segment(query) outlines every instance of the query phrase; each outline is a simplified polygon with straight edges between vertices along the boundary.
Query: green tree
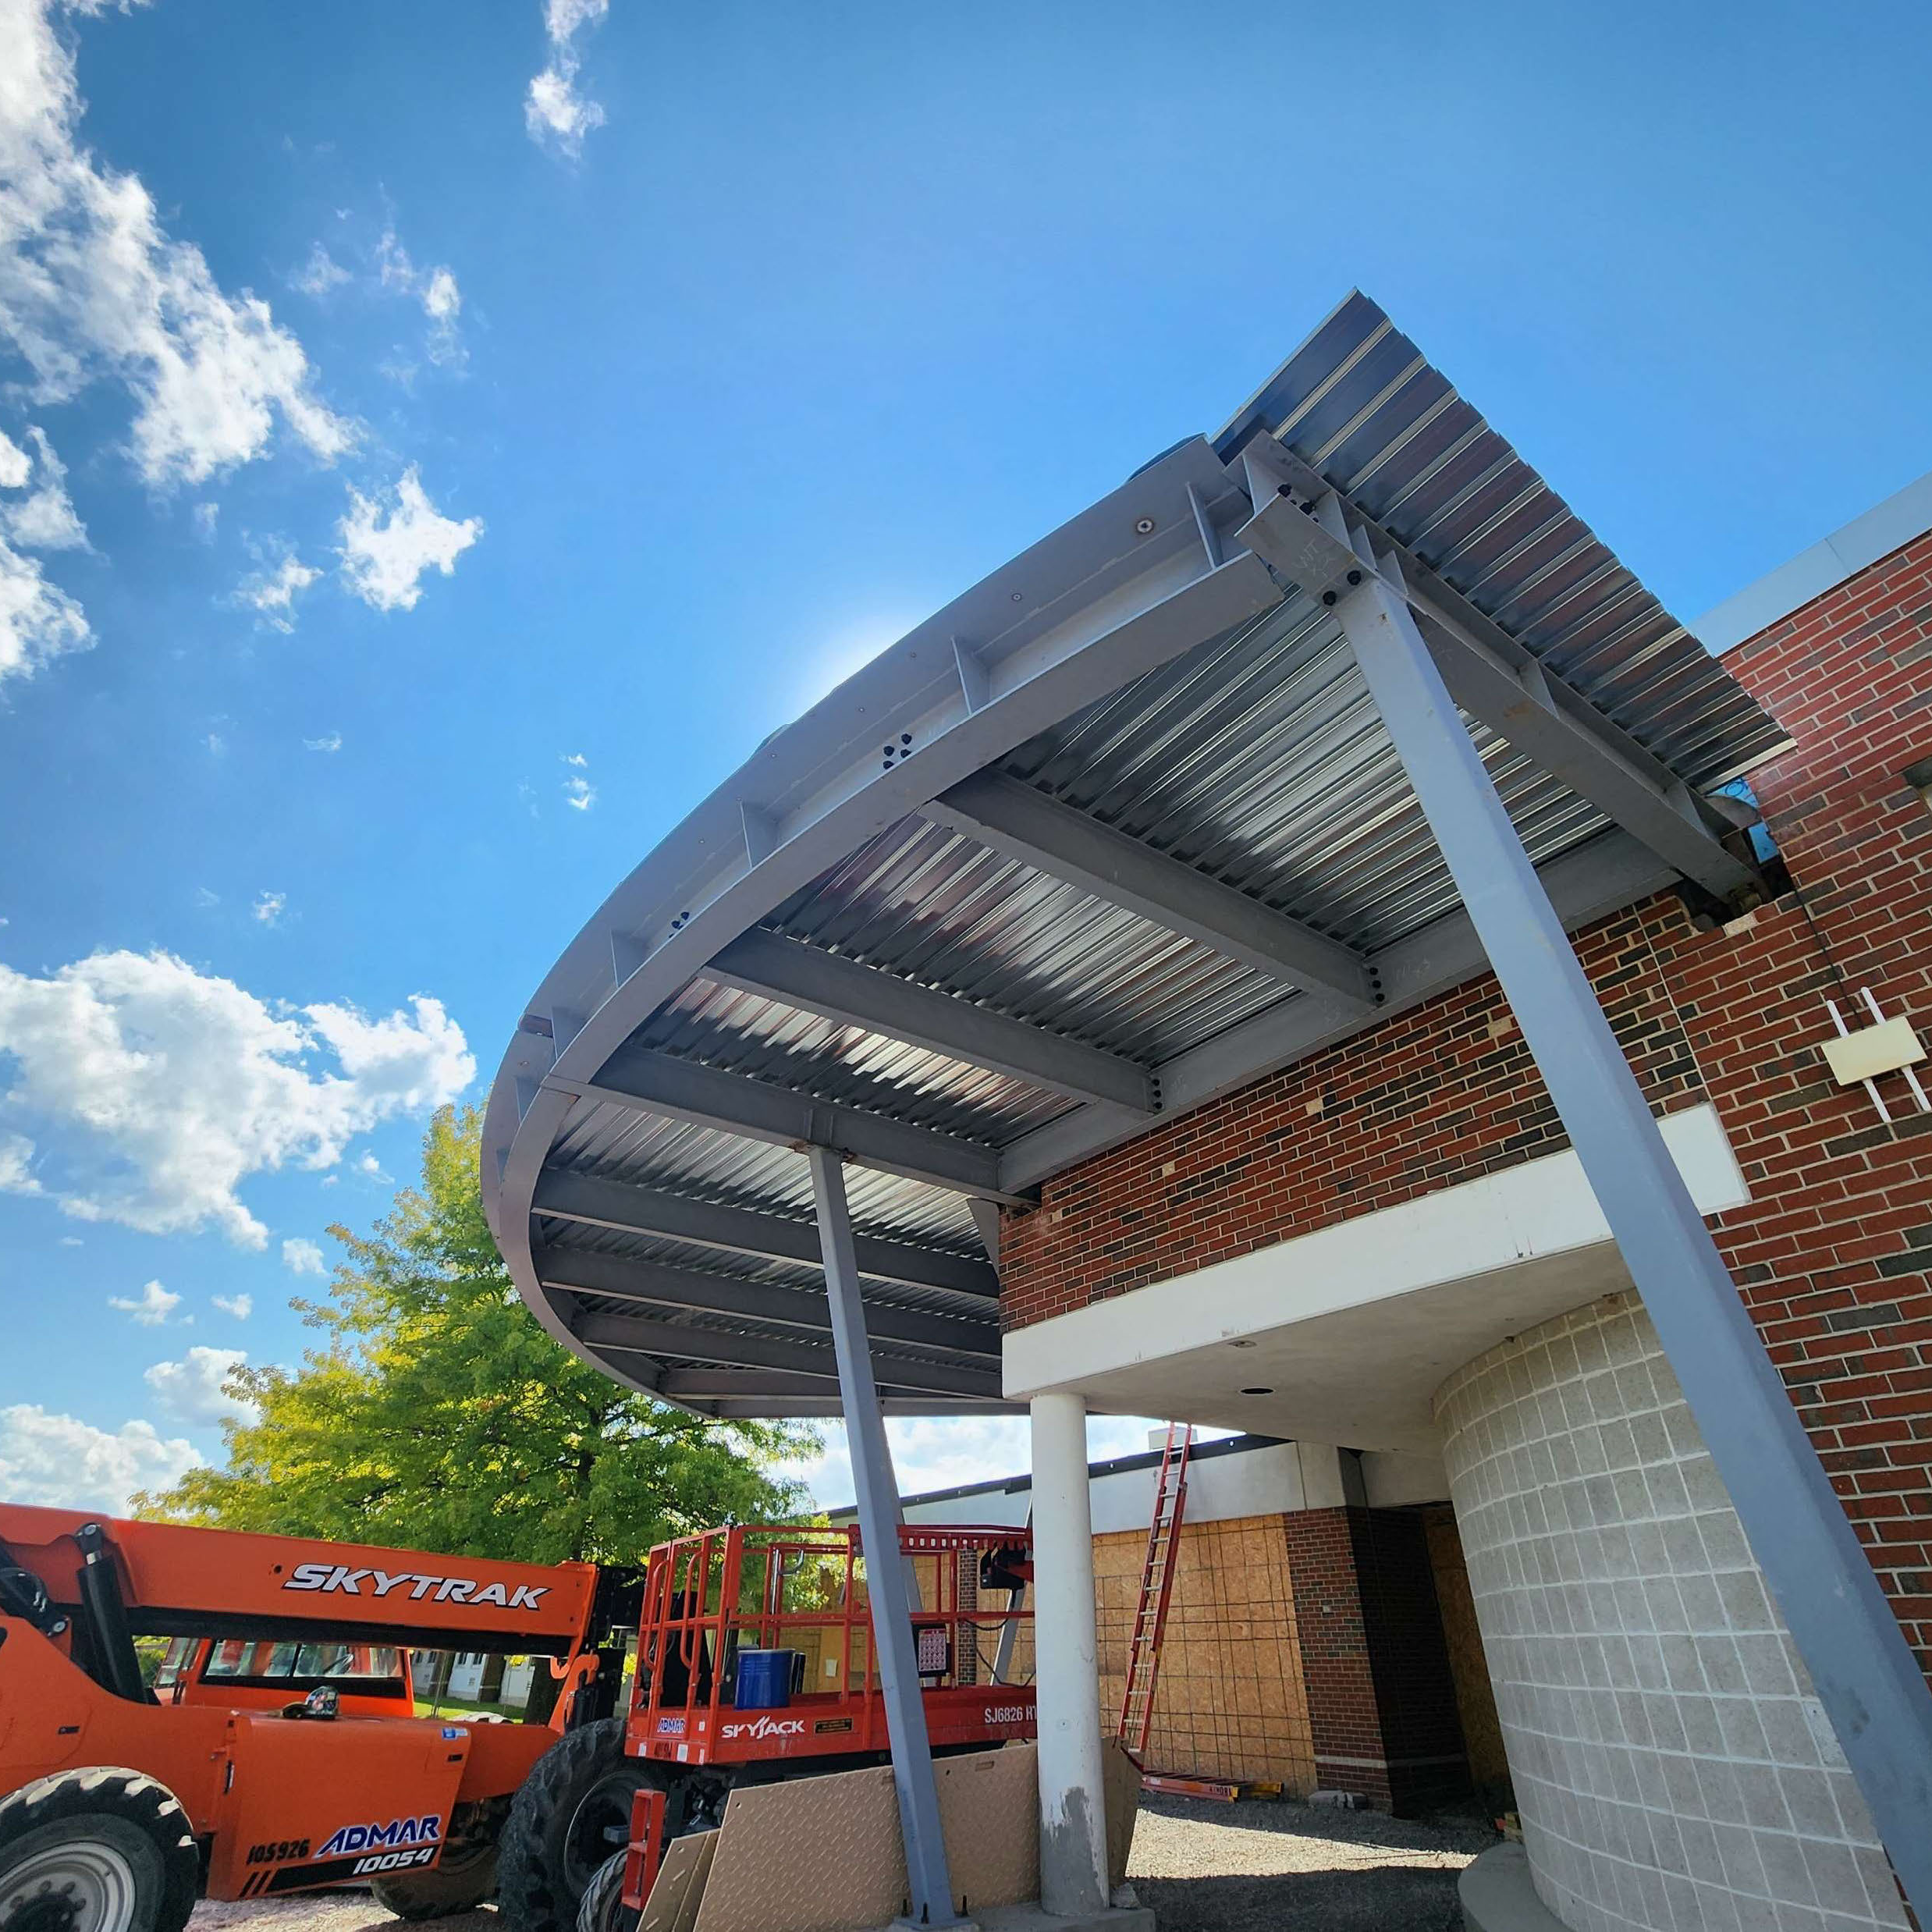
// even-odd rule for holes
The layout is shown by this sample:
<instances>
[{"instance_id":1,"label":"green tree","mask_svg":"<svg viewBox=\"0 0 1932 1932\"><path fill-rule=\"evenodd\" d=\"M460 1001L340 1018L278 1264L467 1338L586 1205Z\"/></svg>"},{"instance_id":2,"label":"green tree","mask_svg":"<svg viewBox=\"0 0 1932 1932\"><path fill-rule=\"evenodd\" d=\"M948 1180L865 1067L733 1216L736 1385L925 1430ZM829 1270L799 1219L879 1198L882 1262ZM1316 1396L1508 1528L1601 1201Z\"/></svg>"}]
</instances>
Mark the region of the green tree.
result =
<instances>
[{"instance_id":1,"label":"green tree","mask_svg":"<svg viewBox=\"0 0 1932 1932\"><path fill-rule=\"evenodd\" d=\"M810 1431L783 1425L706 1422L625 1389L551 1339L517 1298L485 1223L478 1178L480 1112L442 1109L426 1134L421 1185L403 1190L371 1236L331 1228L347 1252L324 1302L294 1304L325 1338L297 1369L243 1369L229 1385L256 1405L257 1419L226 1426L228 1466L191 1469L172 1488L136 1500L143 1513L229 1528L420 1547L430 1551L545 1562L574 1558L636 1563L654 1542L720 1522L783 1520L812 1508L801 1488L773 1473L776 1461L816 1446Z\"/></svg>"}]
</instances>

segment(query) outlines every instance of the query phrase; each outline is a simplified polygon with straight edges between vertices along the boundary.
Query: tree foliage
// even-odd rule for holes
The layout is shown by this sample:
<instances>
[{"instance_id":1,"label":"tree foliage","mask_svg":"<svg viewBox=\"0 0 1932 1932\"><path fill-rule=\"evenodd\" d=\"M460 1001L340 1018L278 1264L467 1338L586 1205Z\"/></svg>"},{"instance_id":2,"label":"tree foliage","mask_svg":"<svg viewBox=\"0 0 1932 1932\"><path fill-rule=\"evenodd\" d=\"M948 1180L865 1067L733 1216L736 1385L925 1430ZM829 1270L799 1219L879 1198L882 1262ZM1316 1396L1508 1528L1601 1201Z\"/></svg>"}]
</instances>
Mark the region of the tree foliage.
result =
<instances>
[{"instance_id":1,"label":"tree foliage","mask_svg":"<svg viewBox=\"0 0 1932 1932\"><path fill-rule=\"evenodd\" d=\"M655 1541L720 1522L783 1520L811 1507L801 1489L775 1474L774 1463L816 1446L810 1432L780 1425L705 1422L623 1388L551 1339L517 1298L487 1227L477 1175L481 1113L443 1108L426 1133L421 1185L400 1192L389 1214L365 1238L338 1225L329 1231L346 1251L325 1301L293 1304L324 1338L297 1369L243 1369L229 1387L256 1405L257 1419L226 1425L228 1466L191 1469L172 1489L137 1500L144 1513L229 1528L419 1547L431 1551L546 1562L571 1558L636 1563Z\"/></svg>"}]
</instances>

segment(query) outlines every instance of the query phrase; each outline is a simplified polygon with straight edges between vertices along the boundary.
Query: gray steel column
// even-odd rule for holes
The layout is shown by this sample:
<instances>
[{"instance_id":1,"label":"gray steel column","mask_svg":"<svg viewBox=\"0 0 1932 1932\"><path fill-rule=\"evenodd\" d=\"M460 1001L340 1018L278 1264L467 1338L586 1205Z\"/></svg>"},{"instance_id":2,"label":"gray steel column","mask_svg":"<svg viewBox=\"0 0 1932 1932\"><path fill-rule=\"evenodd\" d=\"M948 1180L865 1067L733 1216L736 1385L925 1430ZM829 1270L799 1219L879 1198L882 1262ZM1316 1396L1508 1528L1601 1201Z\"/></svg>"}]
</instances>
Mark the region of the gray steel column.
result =
<instances>
[{"instance_id":1,"label":"gray steel column","mask_svg":"<svg viewBox=\"0 0 1932 1932\"><path fill-rule=\"evenodd\" d=\"M937 1803L936 1781L912 1635L906 1563L898 1560L900 1513L897 1490L873 1371L840 1155L812 1145L808 1152L835 1351L867 1574L874 1646L884 1699L909 1883L911 1923L922 1927L954 1927L966 1923L955 1911Z\"/></svg>"},{"instance_id":2,"label":"gray steel column","mask_svg":"<svg viewBox=\"0 0 1932 1932\"><path fill-rule=\"evenodd\" d=\"M1343 593L1336 610L1464 900L1840 1742L1902 1884L1923 1918L1932 1909L1932 1693L1718 1252L1403 598L1365 564L1362 584Z\"/></svg>"}]
</instances>

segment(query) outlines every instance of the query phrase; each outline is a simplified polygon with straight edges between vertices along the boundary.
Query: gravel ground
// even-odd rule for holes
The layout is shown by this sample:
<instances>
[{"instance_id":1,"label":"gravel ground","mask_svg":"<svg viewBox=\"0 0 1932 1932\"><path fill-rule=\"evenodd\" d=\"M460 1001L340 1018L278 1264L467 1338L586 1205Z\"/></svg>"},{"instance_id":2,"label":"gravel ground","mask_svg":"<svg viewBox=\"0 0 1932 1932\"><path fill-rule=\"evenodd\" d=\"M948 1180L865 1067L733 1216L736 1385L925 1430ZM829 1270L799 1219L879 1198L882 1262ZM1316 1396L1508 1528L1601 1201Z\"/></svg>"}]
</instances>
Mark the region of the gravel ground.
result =
<instances>
[{"instance_id":1,"label":"gravel ground","mask_svg":"<svg viewBox=\"0 0 1932 1932\"><path fill-rule=\"evenodd\" d=\"M1496 1838L1485 1826L1459 1821L1421 1824L1282 1802L1245 1800L1231 1805L1152 1796L1142 1801L1130 1876L1143 1902L1156 1909L1162 1932L1451 1932L1461 1923L1454 1891L1458 1872ZM189 1932L395 1932L400 1923L362 1892L332 1892L269 1902L201 1903L190 1921ZM504 1932L496 1912L488 1909L435 1922L435 1932Z\"/></svg>"},{"instance_id":2,"label":"gravel ground","mask_svg":"<svg viewBox=\"0 0 1932 1932\"><path fill-rule=\"evenodd\" d=\"M268 1902L204 1902L197 1906L188 1923L190 1932L396 1932L403 1923L379 1905L364 1891L335 1891ZM504 1932L504 1924L492 1906L432 1922L439 1932Z\"/></svg>"},{"instance_id":3,"label":"gravel ground","mask_svg":"<svg viewBox=\"0 0 1932 1932\"><path fill-rule=\"evenodd\" d=\"M1156 1909L1162 1932L1451 1932L1461 1923L1455 1891L1457 1874L1497 1839L1494 1831L1474 1821L1410 1822L1373 1813L1335 1810L1291 1802L1245 1800L1229 1804L1151 1796L1143 1799L1130 1866L1131 1880L1143 1902Z\"/></svg>"}]
</instances>

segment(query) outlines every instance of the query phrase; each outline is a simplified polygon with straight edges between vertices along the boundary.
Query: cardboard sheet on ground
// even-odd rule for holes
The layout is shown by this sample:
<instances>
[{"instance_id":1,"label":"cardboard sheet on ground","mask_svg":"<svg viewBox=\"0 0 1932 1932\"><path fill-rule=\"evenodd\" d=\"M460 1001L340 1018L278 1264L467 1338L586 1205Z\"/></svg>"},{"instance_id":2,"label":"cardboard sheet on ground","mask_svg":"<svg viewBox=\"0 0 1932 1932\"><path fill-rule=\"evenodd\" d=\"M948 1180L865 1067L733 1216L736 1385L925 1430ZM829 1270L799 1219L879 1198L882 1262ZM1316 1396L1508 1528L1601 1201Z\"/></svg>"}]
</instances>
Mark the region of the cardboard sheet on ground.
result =
<instances>
[{"instance_id":1,"label":"cardboard sheet on ground","mask_svg":"<svg viewBox=\"0 0 1932 1932\"><path fill-rule=\"evenodd\" d=\"M907 1908L907 1877L892 1770L883 1767L743 1788L731 1794L720 1830L673 1844L651 1896L639 1932L861 1932L889 1923ZM1036 1898L1039 1884L1036 1753L1027 1744L943 1759L935 1765L941 1821L957 1909L964 1912ZM1117 1884L1124 1877L1138 1801L1138 1776L1123 1753L1109 1747L1103 1788L1110 1881ZM706 1849L673 1865L680 1848L696 1843Z\"/></svg>"}]
</instances>

